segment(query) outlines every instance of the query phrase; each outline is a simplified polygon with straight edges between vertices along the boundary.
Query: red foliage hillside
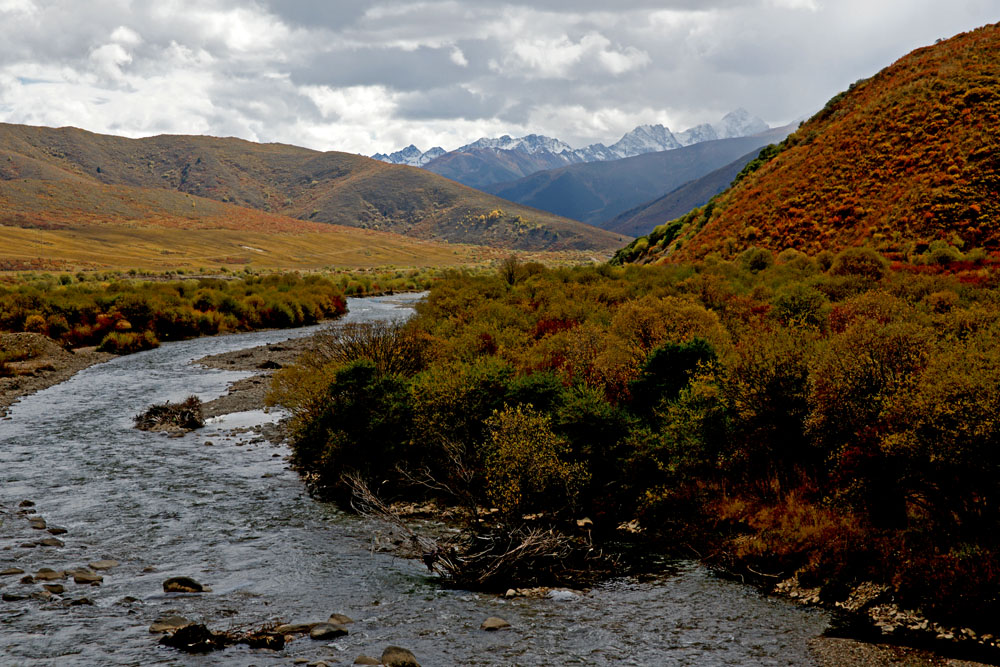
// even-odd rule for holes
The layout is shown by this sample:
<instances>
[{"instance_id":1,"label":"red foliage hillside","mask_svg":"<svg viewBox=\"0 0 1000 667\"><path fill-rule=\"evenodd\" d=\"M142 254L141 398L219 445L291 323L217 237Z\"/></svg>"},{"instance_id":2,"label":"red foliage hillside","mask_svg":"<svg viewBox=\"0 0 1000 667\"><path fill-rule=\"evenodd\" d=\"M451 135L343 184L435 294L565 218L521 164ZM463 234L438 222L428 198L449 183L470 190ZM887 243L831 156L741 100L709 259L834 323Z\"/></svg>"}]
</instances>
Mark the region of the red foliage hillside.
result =
<instances>
[{"instance_id":1,"label":"red foliage hillside","mask_svg":"<svg viewBox=\"0 0 1000 667\"><path fill-rule=\"evenodd\" d=\"M999 23L971 31L908 54L870 79L860 81L838 96L783 143L772 160L764 160L710 204L671 224L671 234L654 234L623 254L628 258L693 258L717 251L729 256L752 245L779 251L789 247L811 252L868 243L887 253L904 253L918 245L942 239L961 247L1000 250L1000 27Z\"/></svg>"}]
</instances>

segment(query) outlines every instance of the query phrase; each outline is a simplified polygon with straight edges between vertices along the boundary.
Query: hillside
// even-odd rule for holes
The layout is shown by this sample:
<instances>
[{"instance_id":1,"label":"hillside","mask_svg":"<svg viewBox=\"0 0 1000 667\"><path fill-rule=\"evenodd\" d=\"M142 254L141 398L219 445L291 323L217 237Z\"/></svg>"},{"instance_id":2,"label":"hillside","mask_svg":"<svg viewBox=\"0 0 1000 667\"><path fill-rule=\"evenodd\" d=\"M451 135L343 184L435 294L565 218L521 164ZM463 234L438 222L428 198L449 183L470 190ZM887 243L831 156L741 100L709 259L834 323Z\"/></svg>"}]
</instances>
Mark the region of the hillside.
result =
<instances>
[{"instance_id":1,"label":"hillside","mask_svg":"<svg viewBox=\"0 0 1000 667\"><path fill-rule=\"evenodd\" d=\"M857 82L789 137L775 154L709 205L626 249L620 256L650 260L657 257L690 258L717 252L730 255L752 245L778 250L793 248L813 252L869 243L890 256L904 256L938 240L966 249L1000 250L1000 57L1000 23L972 31L912 52L869 79Z\"/></svg>"},{"instance_id":2,"label":"hillside","mask_svg":"<svg viewBox=\"0 0 1000 667\"><path fill-rule=\"evenodd\" d=\"M70 200L82 196L88 200L84 211L120 218L122 211L122 187L142 189L143 206L158 215L190 217L191 200L182 200L185 194L273 214L311 221L395 232L416 238L534 250L607 249L621 244L623 237L498 199L420 169L390 165L356 155L336 152L320 152L281 144L257 144L241 140L194 136L160 136L142 139L130 139L96 134L72 128L57 129L0 124L0 195L6 203L1 211L3 224L16 224L27 208L35 218L46 218L38 203L20 198L19 190L44 182L56 200L65 198L62 188L76 188Z\"/></svg>"},{"instance_id":3,"label":"hillside","mask_svg":"<svg viewBox=\"0 0 1000 667\"><path fill-rule=\"evenodd\" d=\"M731 162L750 151L782 138L788 133L786 129L775 129L756 136L707 141L676 149L645 154L619 160L584 163L536 173L521 179L488 187L484 190L506 199L599 226L623 212L661 196L692 180L700 177Z\"/></svg>"},{"instance_id":4,"label":"hillside","mask_svg":"<svg viewBox=\"0 0 1000 667\"><path fill-rule=\"evenodd\" d=\"M611 231L631 236L647 235L655 226L679 217L693 209L706 203L714 196L724 191L748 163L758 156L760 151L756 149L734 161L704 176L688 182L660 198L629 210L602 224L602 227Z\"/></svg>"}]
</instances>

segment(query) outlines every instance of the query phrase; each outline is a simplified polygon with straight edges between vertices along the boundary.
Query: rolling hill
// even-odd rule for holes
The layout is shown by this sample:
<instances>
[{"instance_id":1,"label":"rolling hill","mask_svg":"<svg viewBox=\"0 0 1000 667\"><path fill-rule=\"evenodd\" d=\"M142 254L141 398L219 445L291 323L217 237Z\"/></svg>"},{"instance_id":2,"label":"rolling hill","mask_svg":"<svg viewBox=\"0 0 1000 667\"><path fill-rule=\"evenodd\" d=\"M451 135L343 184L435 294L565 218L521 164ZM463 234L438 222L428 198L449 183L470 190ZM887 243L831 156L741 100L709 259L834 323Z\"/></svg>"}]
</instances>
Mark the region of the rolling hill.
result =
<instances>
[{"instance_id":1,"label":"rolling hill","mask_svg":"<svg viewBox=\"0 0 1000 667\"><path fill-rule=\"evenodd\" d=\"M420 169L386 164L365 157L337 152L322 152L280 144L258 144L237 139L196 136L161 136L137 139L100 135L73 128L58 129L0 124L0 224L52 223L72 212L79 201L80 213L98 215L110 220L161 217L198 220L207 215L231 216L235 207L286 218L393 232L413 238L531 250L605 250L621 244L624 237L499 199ZM33 188L47 191L42 199L31 194Z\"/></svg>"},{"instance_id":2,"label":"rolling hill","mask_svg":"<svg viewBox=\"0 0 1000 667\"><path fill-rule=\"evenodd\" d=\"M837 96L769 156L751 163L755 168L709 204L633 243L618 255L624 259L694 258L716 251L727 257L751 245L777 250L793 248L809 252L870 244L892 257L940 240L959 247L1000 251L1000 57L1000 24L993 24L919 49Z\"/></svg>"},{"instance_id":3,"label":"rolling hill","mask_svg":"<svg viewBox=\"0 0 1000 667\"><path fill-rule=\"evenodd\" d=\"M706 203L714 196L724 191L748 163L757 157L760 151L755 149L734 161L706 175L686 183L662 197L629 210L601 224L603 228L630 236L639 236L649 233L655 226L679 217L691 210Z\"/></svg>"},{"instance_id":4,"label":"rolling hill","mask_svg":"<svg viewBox=\"0 0 1000 667\"><path fill-rule=\"evenodd\" d=\"M489 186L485 190L506 199L599 226L623 212L661 196L692 180L700 177L731 162L752 150L782 139L790 130L780 127L755 136L707 141L671 150L644 154L618 160L584 163L536 173L516 181Z\"/></svg>"}]
</instances>

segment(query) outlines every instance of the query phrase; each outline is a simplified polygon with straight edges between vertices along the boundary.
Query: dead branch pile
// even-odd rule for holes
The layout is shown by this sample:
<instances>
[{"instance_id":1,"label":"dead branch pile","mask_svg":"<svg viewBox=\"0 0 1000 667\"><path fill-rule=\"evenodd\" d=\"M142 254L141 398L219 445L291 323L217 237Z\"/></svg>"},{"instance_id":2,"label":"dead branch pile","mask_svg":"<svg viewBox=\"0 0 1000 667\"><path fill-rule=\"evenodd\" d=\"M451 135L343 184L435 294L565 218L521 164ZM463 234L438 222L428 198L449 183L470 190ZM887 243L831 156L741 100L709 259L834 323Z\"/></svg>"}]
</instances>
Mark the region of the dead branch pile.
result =
<instances>
[{"instance_id":1,"label":"dead branch pile","mask_svg":"<svg viewBox=\"0 0 1000 667\"><path fill-rule=\"evenodd\" d=\"M205 423L202 411L202 401L195 396L190 396L183 403L166 403L152 406L143 413L134 417L135 427L141 430L149 431L162 430L191 430L203 427Z\"/></svg>"}]
</instances>

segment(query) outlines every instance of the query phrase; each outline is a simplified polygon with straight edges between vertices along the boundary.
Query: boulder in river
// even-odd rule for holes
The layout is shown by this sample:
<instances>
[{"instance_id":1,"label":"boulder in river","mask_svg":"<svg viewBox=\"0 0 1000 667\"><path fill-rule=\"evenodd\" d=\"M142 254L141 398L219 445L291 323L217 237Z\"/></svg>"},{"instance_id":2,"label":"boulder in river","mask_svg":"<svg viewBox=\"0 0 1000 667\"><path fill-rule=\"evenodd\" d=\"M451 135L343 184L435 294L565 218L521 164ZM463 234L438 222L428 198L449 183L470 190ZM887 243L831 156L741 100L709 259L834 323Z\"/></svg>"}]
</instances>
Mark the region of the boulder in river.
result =
<instances>
[{"instance_id":1,"label":"boulder in river","mask_svg":"<svg viewBox=\"0 0 1000 667\"><path fill-rule=\"evenodd\" d=\"M0 576L11 576L20 574L24 574L24 570L16 567L8 568L0 571Z\"/></svg>"},{"instance_id":2,"label":"boulder in river","mask_svg":"<svg viewBox=\"0 0 1000 667\"><path fill-rule=\"evenodd\" d=\"M89 563L89 567L94 570L109 570L119 565L119 562L115 560L106 559L104 560L100 560Z\"/></svg>"},{"instance_id":3,"label":"boulder in river","mask_svg":"<svg viewBox=\"0 0 1000 667\"><path fill-rule=\"evenodd\" d=\"M185 576L178 576L169 578L163 582L163 590L168 593L175 592L191 593L202 592L206 592L204 586L192 578Z\"/></svg>"},{"instance_id":4,"label":"boulder in river","mask_svg":"<svg viewBox=\"0 0 1000 667\"><path fill-rule=\"evenodd\" d=\"M15 602L22 601L28 599L28 596L23 594L9 593L3 593L0 597L3 601L8 602Z\"/></svg>"},{"instance_id":5,"label":"boulder in river","mask_svg":"<svg viewBox=\"0 0 1000 667\"><path fill-rule=\"evenodd\" d=\"M413 653L407 649L394 646L389 646L382 652L381 661L385 667L420 667Z\"/></svg>"},{"instance_id":6,"label":"boulder in river","mask_svg":"<svg viewBox=\"0 0 1000 667\"><path fill-rule=\"evenodd\" d=\"M34 501L29 500L25 499L27 500L23 500L19 503L19 507L25 508L26 507L34 507L35 505Z\"/></svg>"},{"instance_id":7,"label":"boulder in river","mask_svg":"<svg viewBox=\"0 0 1000 667\"><path fill-rule=\"evenodd\" d=\"M363 654L361 654L355 659L353 664L358 665L382 665L381 661L379 659Z\"/></svg>"},{"instance_id":8,"label":"boulder in river","mask_svg":"<svg viewBox=\"0 0 1000 667\"><path fill-rule=\"evenodd\" d=\"M79 569L72 572L74 583L80 584L99 585L103 580L103 576L89 570L83 569Z\"/></svg>"},{"instance_id":9,"label":"boulder in river","mask_svg":"<svg viewBox=\"0 0 1000 667\"><path fill-rule=\"evenodd\" d=\"M55 535L59 535L67 533L69 531L63 527L53 526L49 526L47 530L50 534Z\"/></svg>"},{"instance_id":10,"label":"boulder in river","mask_svg":"<svg viewBox=\"0 0 1000 667\"><path fill-rule=\"evenodd\" d=\"M327 622L333 624L346 625L354 623L354 621L352 618L340 613L331 614Z\"/></svg>"},{"instance_id":11,"label":"boulder in river","mask_svg":"<svg viewBox=\"0 0 1000 667\"><path fill-rule=\"evenodd\" d=\"M29 520L31 528L37 530L45 530L47 527L46 521L41 517L34 517Z\"/></svg>"},{"instance_id":12,"label":"boulder in river","mask_svg":"<svg viewBox=\"0 0 1000 667\"><path fill-rule=\"evenodd\" d=\"M34 575L35 580L49 581L66 578L66 572L62 571L56 571L49 568L40 568Z\"/></svg>"},{"instance_id":13,"label":"boulder in river","mask_svg":"<svg viewBox=\"0 0 1000 667\"><path fill-rule=\"evenodd\" d=\"M53 547L61 547L65 546L64 542L54 537L44 538L37 543L42 546Z\"/></svg>"},{"instance_id":14,"label":"boulder in river","mask_svg":"<svg viewBox=\"0 0 1000 667\"><path fill-rule=\"evenodd\" d=\"M505 620L498 617L490 617L483 621L480 627L481 630L490 631L496 631L510 627L510 623Z\"/></svg>"},{"instance_id":15,"label":"boulder in river","mask_svg":"<svg viewBox=\"0 0 1000 667\"><path fill-rule=\"evenodd\" d=\"M56 594L61 594L65 592L65 587L61 584L46 584L42 587L51 593Z\"/></svg>"},{"instance_id":16,"label":"boulder in river","mask_svg":"<svg viewBox=\"0 0 1000 667\"><path fill-rule=\"evenodd\" d=\"M191 624L191 621L179 615L166 615L158 618L149 626L149 633L161 633L173 631Z\"/></svg>"},{"instance_id":17,"label":"boulder in river","mask_svg":"<svg viewBox=\"0 0 1000 667\"><path fill-rule=\"evenodd\" d=\"M315 640L323 640L332 639L348 635L348 630L342 625L330 623L318 623L311 628L309 632L311 638Z\"/></svg>"},{"instance_id":18,"label":"boulder in river","mask_svg":"<svg viewBox=\"0 0 1000 667\"><path fill-rule=\"evenodd\" d=\"M290 623L288 624L281 624L275 628L275 632L283 634L302 634L310 632L310 630L319 623Z\"/></svg>"},{"instance_id":19,"label":"boulder in river","mask_svg":"<svg viewBox=\"0 0 1000 667\"><path fill-rule=\"evenodd\" d=\"M34 578L30 575L25 575L18 581L22 584L28 585L31 584L35 583L35 582Z\"/></svg>"}]
</instances>

